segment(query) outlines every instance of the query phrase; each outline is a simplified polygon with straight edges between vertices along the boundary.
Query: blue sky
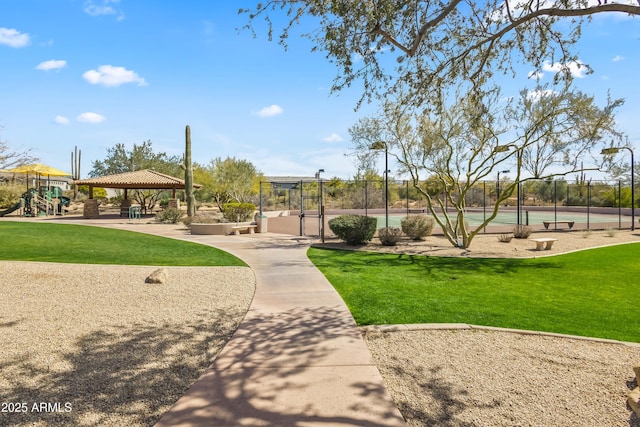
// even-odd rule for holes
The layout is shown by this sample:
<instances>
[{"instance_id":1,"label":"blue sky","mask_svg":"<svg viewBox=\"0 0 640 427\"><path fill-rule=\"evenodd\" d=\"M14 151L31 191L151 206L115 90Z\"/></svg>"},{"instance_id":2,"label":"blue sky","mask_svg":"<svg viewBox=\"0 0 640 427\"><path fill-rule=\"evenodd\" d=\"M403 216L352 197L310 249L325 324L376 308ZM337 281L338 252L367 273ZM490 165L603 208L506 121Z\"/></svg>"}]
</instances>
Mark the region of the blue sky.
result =
<instances>
[{"instance_id":1,"label":"blue sky","mask_svg":"<svg viewBox=\"0 0 640 427\"><path fill-rule=\"evenodd\" d=\"M16 149L32 148L42 162L70 172L70 155L76 145L82 152L84 177L90 169L92 161L105 158L106 150L119 142L129 146L151 139L155 150L178 156L184 151L184 126L191 125L194 160L203 164L216 157L232 156L251 161L266 175L312 175L321 167L327 176L352 177L356 171L352 159L344 155L351 150L348 129L360 117L375 112L375 106L367 105L357 112L353 111L362 89L357 86L337 94L328 93L337 69L320 53L310 53L311 45L306 39L292 37L288 51L267 40L265 31L255 38L247 31L237 31L248 19L236 13L240 7L251 7L255 2L128 0L4 0L0 1L0 138ZM628 134L636 150L640 145L640 135L637 124L640 113L640 93L637 75L640 65L640 22L620 15L595 18L582 37L580 59L595 69L593 74L576 78L578 87L604 101L608 89L614 97L626 97L626 103L617 116L621 129ZM529 67L518 81L506 80L506 87L515 94L526 84ZM552 76L554 64L550 60L544 68L543 82Z\"/></svg>"}]
</instances>

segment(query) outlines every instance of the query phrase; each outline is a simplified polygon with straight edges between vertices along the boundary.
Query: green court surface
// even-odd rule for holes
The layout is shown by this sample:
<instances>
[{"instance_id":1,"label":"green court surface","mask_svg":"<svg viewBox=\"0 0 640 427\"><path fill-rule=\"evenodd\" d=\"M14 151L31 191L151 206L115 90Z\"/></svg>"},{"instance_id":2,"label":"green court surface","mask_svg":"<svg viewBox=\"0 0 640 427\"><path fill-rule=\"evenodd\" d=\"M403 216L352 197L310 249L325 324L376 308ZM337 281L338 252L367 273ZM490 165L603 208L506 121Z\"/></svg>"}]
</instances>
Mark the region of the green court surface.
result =
<instances>
[{"instance_id":1,"label":"green court surface","mask_svg":"<svg viewBox=\"0 0 640 427\"><path fill-rule=\"evenodd\" d=\"M587 216L586 212L561 212L555 213L552 211L530 211L527 216L526 210L521 211L521 223L525 225L538 226L542 226L544 221L573 221L577 224L613 223L618 224L619 220L618 215L595 214L591 213ZM516 211L507 211L505 212L499 212L495 219L489 225L517 225L517 216ZM475 212L467 212L466 216L466 220L470 226L478 226L484 221L485 217L489 217L491 213ZM389 227L400 227L402 219L407 215L399 214L394 214L389 216ZM620 223L622 227L630 226L632 218L623 216ZM385 216L376 215L378 222L378 228L385 228ZM549 229L553 228L552 224Z\"/></svg>"}]
</instances>

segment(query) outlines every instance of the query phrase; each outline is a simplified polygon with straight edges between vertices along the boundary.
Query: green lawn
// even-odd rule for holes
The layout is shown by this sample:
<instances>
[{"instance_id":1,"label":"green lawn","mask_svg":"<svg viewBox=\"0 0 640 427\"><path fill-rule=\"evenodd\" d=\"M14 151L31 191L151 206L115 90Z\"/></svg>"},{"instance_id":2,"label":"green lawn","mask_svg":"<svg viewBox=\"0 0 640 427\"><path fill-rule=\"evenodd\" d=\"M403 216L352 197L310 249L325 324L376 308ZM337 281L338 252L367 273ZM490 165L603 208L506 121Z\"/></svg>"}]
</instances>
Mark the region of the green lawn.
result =
<instances>
[{"instance_id":1,"label":"green lawn","mask_svg":"<svg viewBox=\"0 0 640 427\"><path fill-rule=\"evenodd\" d=\"M246 266L244 262L231 254L209 246L140 233L90 226L36 222L16 222L0 221L0 260L14 260L94 264L142 265L165 266Z\"/></svg>"},{"instance_id":2,"label":"green lawn","mask_svg":"<svg viewBox=\"0 0 640 427\"><path fill-rule=\"evenodd\" d=\"M638 286L640 274L640 242L573 253L559 256L533 259L485 259L451 258L385 254L312 248L308 252L309 259L320 269L341 295L359 325L418 323L461 323L522 329L640 342L640 320L638 316Z\"/></svg>"}]
</instances>

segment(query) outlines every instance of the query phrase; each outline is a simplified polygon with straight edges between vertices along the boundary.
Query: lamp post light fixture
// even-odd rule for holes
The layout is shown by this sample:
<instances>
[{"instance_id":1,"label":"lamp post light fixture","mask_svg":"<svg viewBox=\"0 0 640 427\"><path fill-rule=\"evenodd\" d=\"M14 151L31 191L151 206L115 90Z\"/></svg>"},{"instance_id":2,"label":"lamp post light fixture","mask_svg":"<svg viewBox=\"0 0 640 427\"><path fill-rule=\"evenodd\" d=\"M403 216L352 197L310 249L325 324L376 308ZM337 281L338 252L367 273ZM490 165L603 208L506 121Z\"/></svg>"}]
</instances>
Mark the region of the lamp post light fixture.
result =
<instances>
[{"instance_id":1,"label":"lamp post light fixture","mask_svg":"<svg viewBox=\"0 0 640 427\"><path fill-rule=\"evenodd\" d=\"M324 242L324 216L323 193L323 182L319 174L326 172L324 169L320 169L315 173L315 177L318 181L318 216L319 236L323 244Z\"/></svg>"},{"instance_id":2,"label":"lamp post light fixture","mask_svg":"<svg viewBox=\"0 0 640 427\"><path fill-rule=\"evenodd\" d=\"M500 175L501 173L504 174L510 173L510 170L504 170L502 171L498 171L497 176L497 182L496 189L497 199L501 198L500 197Z\"/></svg>"},{"instance_id":3,"label":"lamp post light fixture","mask_svg":"<svg viewBox=\"0 0 640 427\"><path fill-rule=\"evenodd\" d=\"M632 221L631 230L634 231L635 229L635 211L634 176L634 154L633 150L629 147L611 147L602 149L601 154L604 155L610 155L617 154L620 149L625 149L629 151L631 156L631 211Z\"/></svg>"},{"instance_id":4,"label":"lamp post light fixture","mask_svg":"<svg viewBox=\"0 0 640 427\"><path fill-rule=\"evenodd\" d=\"M389 171L388 166L388 146L385 142L381 141L377 141L371 144L370 149L375 150L385 150L385 227L389 228L389 221L388 198L388 175Z\"/></svg>"}]
</instances>

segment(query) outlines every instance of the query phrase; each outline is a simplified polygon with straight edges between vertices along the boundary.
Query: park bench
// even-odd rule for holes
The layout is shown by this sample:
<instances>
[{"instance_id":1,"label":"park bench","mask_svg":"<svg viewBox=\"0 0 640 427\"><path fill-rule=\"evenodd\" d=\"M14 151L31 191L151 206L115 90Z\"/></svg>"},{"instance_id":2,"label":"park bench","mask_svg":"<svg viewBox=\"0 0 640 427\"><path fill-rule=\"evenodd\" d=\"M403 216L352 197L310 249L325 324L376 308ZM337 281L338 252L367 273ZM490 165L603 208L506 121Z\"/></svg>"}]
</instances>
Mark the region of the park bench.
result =
<instances>
[{"instance_id":1,"label":"park bench","mask_svg":"<svg viewBox=\"0 0 640 427\"><path fill-rule=\"evenodd\" d=\"M567 225L571 230L575 223L575 221L543 221L543 224L546 230L547 229L549 228L549 225L553 224L557 227L558 224L567 224Z\"/></svg>"},{"instance_id":2,"label":"park bench","mask_svg":"<svg viewBox=\"0 0 640 427\"><path fill-rule=\"evenodd\" d=\"M532 241L536 243L536 250L539 251L545 250L549 250L551 249L553 244L558 239L548 238L537 238L533 239L529 239Z\"/></svg>"},{"instance_id":3,"label":"park bench","mask_svg":"<svg viewBox=\"0 0 640 427\"><path fill-rule=\"evenodd\" d=\"M413 214L425 213L426 212L426 208L410 208L412 209L408 209L408 213Z\"/></svg>"},{"instance_id":4,"label":"park bench","mask_svg":"<svg viewBox=\"0 0 640 427\"><path fill-rule=\"evenodd\" d=\"M257 225L251 224L248 224L244 225L237 225L232 227L232 234L236 235L240 235L240 231L246 231L250 234L254 234L255 230L257 227Z\"/></svg>"}]
</instances>

